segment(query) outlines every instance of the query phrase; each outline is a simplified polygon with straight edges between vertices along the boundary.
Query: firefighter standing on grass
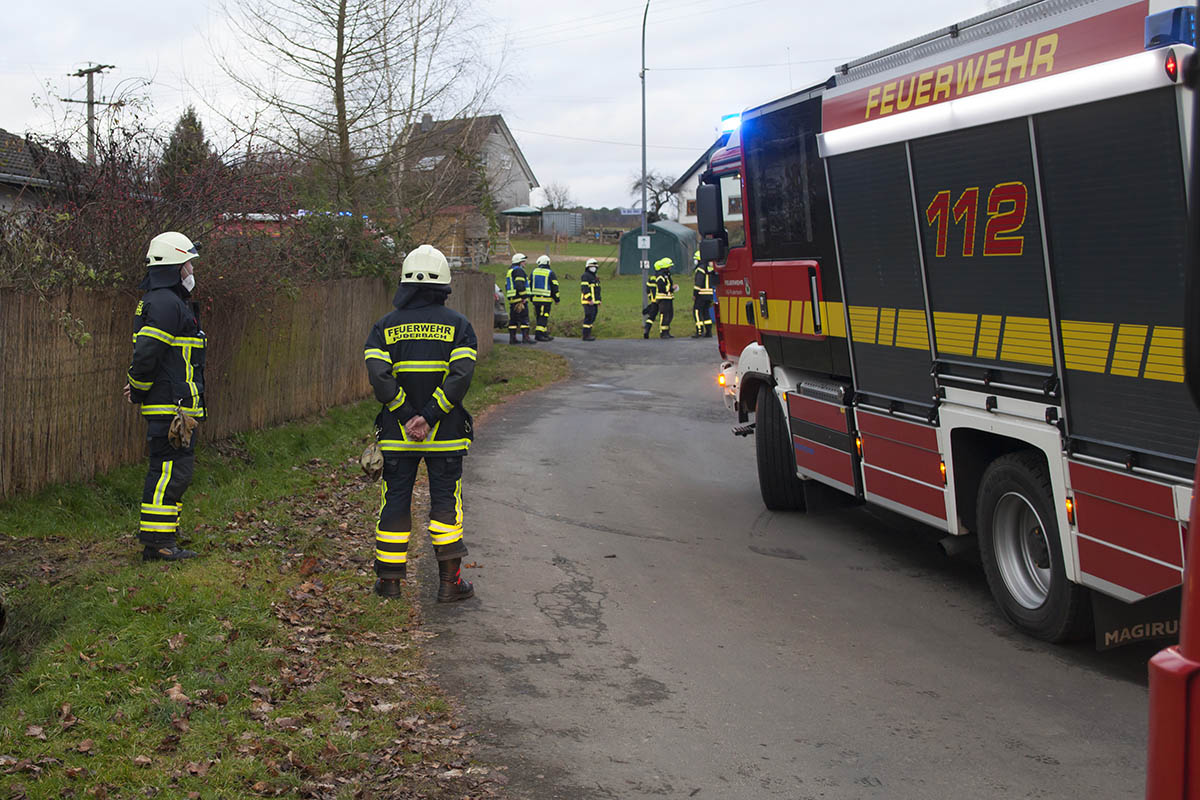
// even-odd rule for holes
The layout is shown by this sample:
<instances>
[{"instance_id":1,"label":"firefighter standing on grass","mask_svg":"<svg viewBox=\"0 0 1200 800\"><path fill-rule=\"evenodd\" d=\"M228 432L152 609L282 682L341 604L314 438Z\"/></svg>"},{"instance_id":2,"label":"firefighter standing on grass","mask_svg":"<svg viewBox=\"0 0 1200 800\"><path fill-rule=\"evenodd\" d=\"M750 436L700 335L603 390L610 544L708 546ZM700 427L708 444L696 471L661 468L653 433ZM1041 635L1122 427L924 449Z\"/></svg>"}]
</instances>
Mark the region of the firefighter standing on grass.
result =
<instances>
[{"instance_id":1,"label":"firefighter standing on grass","mask_svg":"<svg viewBox=\"0 0 1200 800\"><path fill-rule=\"evenodd\" d=\"M146 257L147 275L139 287L146 292L135 309L132 359L123 393L128 401L140 405L140 412L147 422L149 465L142 497L139 532L143 560L175 561L195 557L197 553L178 547L177 532L183 497L193 477L196 420L204 417L204 370L206 338L198 323L196 312L187 302L195 285L192 261L199 255L196 247L187 236L177 232L163 232L150 241Z\"/></svg>"},{"instance_id":2,"label":"firefighter standing on grass","mask_svg":"<svg viewBox=\"0 0 1200 800\"><path fill-rule=\"evenodd\" d=\"M535 314L535 341L550 342L554 337L549 334L549 323L552 304L557 304L560 300L559 294L560 286L556 275L550 267L550 259L548 255L542 255L537 260L537 266L532 270L530 291Z\"/></svg>"},{"instance_id":3,"label":"firefighter standing on grass","mask_svg":"<svg viewBox=\"0 0 1200 800\"><path fill-rule=\"evenodd\" d=\"M473 596L473 585L461 578L461 560L468 553L463 541L462 486L462 461L473 437L473 421L462 404L473 376L477 343L474 330L465 316L443 305L450 293L450 270L446 257L431 245L422 245L408 254L403 263L401 282L393 301L396 308L373 325L363 350L375 397L384 405L376 419L380 447L383 453L383 501L376 533L376 594L387 597L399 596L406 569L408 542L412 531L411 498L419 464L424 458L429 478L430 512L429 530L439 566L438 602L452 602Z\"/></svg>"},{"instance_id":4,"label":"firefighter standing on grass","mask_svg":"<svg viewBox=\"0 0 1200 800\"><path fill-rule=\"evenodd\" d=\"M701 262L700 251L694 253L694 265L693 312L696 330L691 338L711 338L713 327L711 311L715 294L716 278L716 272L711 262Z\"/></svg>"},{"instance_id":5,"label":"firefighter standing on grass","mask_svg":"<svg viewBox=\"0 0 1200 800\"><path fill-rule=\"evenodd\" d=\"M505 277L505 296L509 304L509 344L518 344L517 333L519 329L522 336L521 341L526 344L536 341L529 336L529 302L531 298L527 274L524 268L526 257L523 253L515 253L512 258L511 265Z\"/></svg>"},{"instance_id":6,"label":"firefighter standing on grass","mask_svg":"<svg viewBox=\"0 0 1200 800\"><path fill-rule=\"evenodd\" d=\"M661 314L660 325L660 338L667 339L674 338L670 333L670 325L673 318L673 298L678 286L672 282L671 271L674 265L672 258L666 257L654 262L655 271L647 282L647 289L650 302L645 311L643 338L648 339L655 317Z\"/></svg>"},{"instance_id":7,"label":"firefighter standing on grass","mask_svg":"<svg viewBox=\"0 0 1200 800\"><path fill-rule=\"evenodd\" d=\"M601 288L597 273L598 269L598 261L591 257L587 262L580 282L581 296L581 302L584 312L582 327L582 341L596 341L592 331L601 301Z\"/></svg>"}]
</instances>

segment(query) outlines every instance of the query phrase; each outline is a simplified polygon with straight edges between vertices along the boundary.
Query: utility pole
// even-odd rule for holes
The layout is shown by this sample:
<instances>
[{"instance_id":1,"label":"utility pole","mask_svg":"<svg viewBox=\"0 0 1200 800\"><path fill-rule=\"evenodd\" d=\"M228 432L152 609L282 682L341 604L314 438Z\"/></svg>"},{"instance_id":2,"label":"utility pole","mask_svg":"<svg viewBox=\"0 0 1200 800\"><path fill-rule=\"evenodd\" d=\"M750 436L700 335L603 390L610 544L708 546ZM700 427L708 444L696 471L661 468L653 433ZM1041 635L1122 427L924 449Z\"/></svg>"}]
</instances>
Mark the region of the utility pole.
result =
<instances>
[{"instance_id":1,"label":"utility pole","mask_svg":"<svg viewBox=\"0 0 1200 800\"><path fill-rule=\"evenodd\" d=\"M63 102L76 103L86 102L88 108L87 113L87 127L88 145L87 156L89 165L95 165L95 115L94 108L97 103L94 94L94 75L116 67L113 65L95 65L81 69L69 76L74 77L86 77L87 83L87 101L74 100L67 98L61 98ZM100 101L101 105L115 106L120 104Z\"/></svg>"},{"instance_id":2,"label":"utility pole","mask_svg":"<svg viewBox=\"0 0 1200 800\"><path fill-rule=\"evenodd\" d=\"M646 0L643 18L641 50L641 58L642 62L640 75L642 100L642 159L641 182L642 191L641 206L641 233L639 245L648 245L647 214L646 123L645 43L646 25L650 0ZM646 286L649 264L649 247L641 247L640 271L642 272L642 308L647 305L647 290Z\"/></svg>"}]
</instances>

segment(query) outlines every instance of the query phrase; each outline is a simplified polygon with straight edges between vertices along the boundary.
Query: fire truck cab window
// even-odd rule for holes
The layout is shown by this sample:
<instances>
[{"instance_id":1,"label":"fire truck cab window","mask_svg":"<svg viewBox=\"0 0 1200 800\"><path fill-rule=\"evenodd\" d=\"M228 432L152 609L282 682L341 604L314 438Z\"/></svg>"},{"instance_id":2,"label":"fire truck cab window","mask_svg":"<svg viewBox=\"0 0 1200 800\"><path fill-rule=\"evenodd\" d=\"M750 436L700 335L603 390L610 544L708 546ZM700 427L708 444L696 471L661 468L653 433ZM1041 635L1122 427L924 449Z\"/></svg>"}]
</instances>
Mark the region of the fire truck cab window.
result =
<instances>
[{"instance_id":1,"label":"fire truck cab window","mask_svg":"<svg viewBox=\"0 0 1200 800\"><path fill-rule=\"evenodd\" d=\"M746 121L742 129L747 169L747 200L753 227L751 231L755 260L774 260L829 257L833 251L826 180L822 163L817 150L816 136L820 123L820 100L812 100L783 108Z\"/></svg>"},{"instance_id":2,"label":"fire truck cab window","mask_svg":"<svg viewBox=\"0 0 1200 800\"><path fill-rule=\"evenodd\" d=\"M739 174L721 176L720 183L721 195L724 206L724 218L725 226L728 236L728 248L734 248L744 246L746 238L742 210L741 183Z\"/></svg>"}]
</instances>

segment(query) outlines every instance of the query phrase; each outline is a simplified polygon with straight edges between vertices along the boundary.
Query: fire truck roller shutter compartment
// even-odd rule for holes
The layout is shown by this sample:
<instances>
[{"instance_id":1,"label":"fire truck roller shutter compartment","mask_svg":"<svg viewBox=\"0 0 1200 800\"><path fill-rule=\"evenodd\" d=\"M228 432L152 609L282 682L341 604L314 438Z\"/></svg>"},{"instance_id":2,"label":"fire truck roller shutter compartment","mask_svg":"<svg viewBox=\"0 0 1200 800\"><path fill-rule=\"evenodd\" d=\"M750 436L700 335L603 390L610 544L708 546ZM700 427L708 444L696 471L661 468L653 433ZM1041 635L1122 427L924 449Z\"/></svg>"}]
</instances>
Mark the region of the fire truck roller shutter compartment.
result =
<instances>
[{"instance_id":1,"label":"fire truck roller shutter compartment","mask_svg":"<svg viewBox=\"0 0 1200 800\"><path fill-rule=\"evenodd\" d=\"M932 316L937 372L946 380L959 376L975 381L987 378L1037 391L1053 384L1056 372L1046 274L1028 120L1022 118L919 139L911 143L915 195Z\"/></svg>"},{"instance_id":2,"label":"fire truck roller shutter compartment","mask_svg":"<svg viewBox=\"0 0 1200 800\"><path fill-rule=\"evenodd\" d=\"M1041 114L1035 123L1053 281L1063 348L1067 425L1073 451L1125 464L1133 452L1137 466L1186 477L1191 474L1200 421L1183 384L1184 277L1186 204L1175 88L1163 88Z\"/></svg>"},{"instance_id":3,"label":"fire truck roller shutter compartment","mask_svg":"<svg viewBox=\"0 0 1200 800\"><path fill-rule=\"evenodd\" d=\"M857 396L870 404L887 408L893 401L923 417L932 406L935 387L930 374L930 347L905 145L901 143L834 157L828 161L838 233L841 264L854 358Z\"/></svg>"}]
</instances>

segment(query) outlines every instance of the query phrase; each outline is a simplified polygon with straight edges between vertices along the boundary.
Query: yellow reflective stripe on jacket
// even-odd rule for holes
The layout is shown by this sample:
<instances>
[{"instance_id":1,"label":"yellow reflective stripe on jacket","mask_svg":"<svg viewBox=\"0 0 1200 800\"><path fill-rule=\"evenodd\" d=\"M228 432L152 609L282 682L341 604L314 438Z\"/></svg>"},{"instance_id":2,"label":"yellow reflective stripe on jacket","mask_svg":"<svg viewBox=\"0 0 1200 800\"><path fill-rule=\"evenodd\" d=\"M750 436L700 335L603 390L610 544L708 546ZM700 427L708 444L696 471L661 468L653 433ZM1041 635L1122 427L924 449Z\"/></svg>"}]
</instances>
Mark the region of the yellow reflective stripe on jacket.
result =
<instances>
[{"instance_id":1,"label":"yellow reflective stripe on jacket","mask_svg":"<svg viewBox=\"0 0 1200 800\"><path fill-rule=\"evenodd\" d=\"M132 375L127 373L127 378L131 387L143 391L149 390L152 386L152 381L145 381L145 382L136 380Z\"/></svg>"},{"instance_id":2,"label":"yellow reflective stripe on jacket","mask_svg":"<svg viewBox=\"0 0 1200 800\"><path fill-rule=\"evenodd\" d=\"M197 402L199 398L199 392L194 380L194 368L191 359L192 346L188 345L183 347L182 354L185 366L185 382L188 386L193 404Z\"/></svg>"},{"instance_id":3,"label":"yellow reflective stripe on jacket","mask_svg":"<svg viewBox=\"0 0 1200 800\"><path fill-rule=\"evenodd\" d=\"M201 337L191 337L179 336L174 339L173 345L182 347L201 348L206 347L206 340Z\"/></svg>"},{"instance_id":4,"label":"yellow reflective stripe on jacket","mask_svg":"<svg viewBox=\"0 0 1200 800\"><path fill-rule=\"evenodd\" d=\"M381 360L391 364L391 358L389 354L381 349L373 348L364 349L364 359L369 360L373 358Z\"/></svg>"},{"instance_id":5,"label":"yellow reflective stripe on jacket","mask_svg":"<svg viewBox=\"0 0 1200 800\"><path fill-rule=\"evenodd\" d=\"M449 363L445 361L402 361L393 364L392 374L406 373L435 372L439 371L448 372L449 368Z\"/></svg>"},{"instance_id":6,"label":"yellow reflective stripe on jacket","mask_svg":"<svg viewBox=\"0 0 1200 800\"><path fill-rule=\"evenodd\" d=\"M433 396L441 410L448 413L453 408L453 404L448 399L441 387L439 386L434 391Z\"/></svg>"},{"instance_id":7,"label":"yellow reflective stripe on jacket","mask_svg":"<svg viewBox=\"0 0 1200 800\"><path fill-rule=\"evenodd\" d=\"M385 452L442 452L469 449L470 439L463 438L454 440L413 442L398 440L380 440L380 448Z\"/></svg>"},{"instance_id":8,"label":"yellow reflective stripe on jacket","mask_svg":"<svg viewBox=\"0 0 1200 800\"><path fill-rule=\"evenodd\" d=\"M138 330L133 336L135 343L138 336L147 336L161 341L169 345L174 343L175 337L160 329L147 325Z\"/></svg>"},{"instance_id":9,"label":"yellow reflective stripe on jacket","mask_svg":"<svg viewBox=\"0 0 1200 800\"><path fill-rule=\"evenodd\" d=\"M386 405L389 411L394 411L400 408L403 404L405 402L406 396L404 389L399 387L396 397Z\"/></svg>"},{"instance_id":10,"label":"yellow reflective stripe on jacket","mask_svg":"<svg viewBox=\"0 0 1200 800\"><path fill-rule=\"evenodd\" d=\"M174 405L141 405L141 413L143 416L166 415L174 415L177 410L181 412L186 416L198 417L204 417L205 413L203 408L182 407Z\"/></svg>"},{"instance_id":11,"label":"yellow reflective stripe on jacket","mask_svg":"<svg viewBox=\"0 0 1200 800\"><path fill-rule=\"evenodd\" d=\"M452 362L461 358L468 358L472 360L477 360L477 352L475 349L467 347L461 347L453 349L450 355L450 361Z\"/></svg>"}]
</instances>

